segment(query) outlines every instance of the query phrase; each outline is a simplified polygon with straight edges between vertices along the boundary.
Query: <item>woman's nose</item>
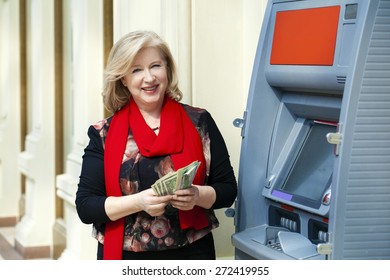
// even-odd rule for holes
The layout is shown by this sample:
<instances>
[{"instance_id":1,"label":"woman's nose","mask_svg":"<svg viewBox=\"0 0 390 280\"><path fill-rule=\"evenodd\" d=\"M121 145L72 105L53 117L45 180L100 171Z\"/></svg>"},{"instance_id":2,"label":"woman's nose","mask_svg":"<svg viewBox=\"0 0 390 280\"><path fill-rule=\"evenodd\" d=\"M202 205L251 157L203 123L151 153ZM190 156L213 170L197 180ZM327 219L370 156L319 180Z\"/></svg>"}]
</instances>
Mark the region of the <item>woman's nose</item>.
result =
<instances>
[{"instance_id":1,"label":"woman's nose","mask_svg":"<svg viewBox=\"0 0 390 280\"><path fill-rule=\"evenodd\" d=\"M146 69L144 73L145 73L144 79L146 82L150 82L154 81L155 78L152 72L148 69Z\"/></svg>"}]
</instances>

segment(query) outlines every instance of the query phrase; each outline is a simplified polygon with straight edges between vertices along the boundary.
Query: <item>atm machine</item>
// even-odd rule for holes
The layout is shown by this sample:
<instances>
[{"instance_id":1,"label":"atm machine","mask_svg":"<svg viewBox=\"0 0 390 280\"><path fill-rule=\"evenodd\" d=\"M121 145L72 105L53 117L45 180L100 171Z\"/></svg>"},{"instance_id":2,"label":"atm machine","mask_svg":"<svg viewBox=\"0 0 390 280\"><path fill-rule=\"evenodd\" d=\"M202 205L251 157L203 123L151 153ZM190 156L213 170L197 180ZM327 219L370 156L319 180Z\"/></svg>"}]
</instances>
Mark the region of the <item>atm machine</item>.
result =
<instances>
[{"instance_id":1,"label":"atm machine","mask_svg":"<svg viewBox=\"0 0 390 280\"><path fill-rule=\"evenodd\" d=\"M234 214L235 232L232 236L236 259L321 259L390 259L390 0L309 0L293 1L271 0L267 5L256 54L246 109L242 118L234 120L234 125L240 128L242 138L238 179L238 194L234 209L229 212Z\"/></svg>"}]
</instances>

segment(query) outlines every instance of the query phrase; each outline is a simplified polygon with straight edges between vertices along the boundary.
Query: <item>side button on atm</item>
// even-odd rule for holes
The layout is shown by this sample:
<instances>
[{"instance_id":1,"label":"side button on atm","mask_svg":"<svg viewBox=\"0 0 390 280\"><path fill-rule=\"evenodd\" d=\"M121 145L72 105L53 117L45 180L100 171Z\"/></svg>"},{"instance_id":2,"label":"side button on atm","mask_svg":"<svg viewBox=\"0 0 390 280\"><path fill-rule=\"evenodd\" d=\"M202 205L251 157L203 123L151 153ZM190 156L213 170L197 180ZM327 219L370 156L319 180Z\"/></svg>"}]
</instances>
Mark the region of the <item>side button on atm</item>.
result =
<instances>
[{"instance_id":1,"label":"side button on atm","mask_svg":"<svg viewBox=\"0 0 390 280\"><path fill-rule=\"evenodd\" d=\"M331 190L329 189L330 190L326 191L322 199L322 204L327 205L331 204L330 203L331 194Z\"/></svg>"}]
</instances>

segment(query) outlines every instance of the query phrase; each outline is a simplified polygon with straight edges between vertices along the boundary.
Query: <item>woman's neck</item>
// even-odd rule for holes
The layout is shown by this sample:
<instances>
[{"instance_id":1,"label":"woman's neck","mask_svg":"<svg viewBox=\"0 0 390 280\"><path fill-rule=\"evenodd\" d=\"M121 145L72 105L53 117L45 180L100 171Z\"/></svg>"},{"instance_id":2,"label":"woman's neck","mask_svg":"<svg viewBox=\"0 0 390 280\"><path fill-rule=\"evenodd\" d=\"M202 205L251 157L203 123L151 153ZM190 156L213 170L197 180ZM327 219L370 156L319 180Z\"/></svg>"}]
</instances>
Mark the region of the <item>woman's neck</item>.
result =
<instances>
[{"instance_id":1,"label":"woman's neck","mask_svg":"<svg viewBox=\"0 0 390 280\"><path fill-rule=\"evenodd\" d=\"M159 128L160 126L161 106L160 108L150 109L147 110L143 109L140 108L140 111L147 125L153 129Z\"/></svg>"}]
</instances>

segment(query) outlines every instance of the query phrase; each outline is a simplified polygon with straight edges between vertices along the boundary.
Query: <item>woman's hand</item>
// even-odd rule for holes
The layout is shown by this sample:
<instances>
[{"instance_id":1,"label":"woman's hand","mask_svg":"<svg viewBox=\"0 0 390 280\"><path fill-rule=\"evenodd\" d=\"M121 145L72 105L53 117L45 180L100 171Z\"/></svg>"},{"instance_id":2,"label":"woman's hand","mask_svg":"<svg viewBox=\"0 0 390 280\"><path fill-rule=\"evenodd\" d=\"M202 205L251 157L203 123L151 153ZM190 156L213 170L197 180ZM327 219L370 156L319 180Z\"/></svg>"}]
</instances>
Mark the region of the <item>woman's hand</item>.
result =
<instances>
[{"instance_id":1,"label":"woman's hand","mask_svg":"<svg viewBox=\"0 0 390 280\"><path fill-rule=\"evenodd\" d=\"M152 188L145 190L137 194L138 198L138 204L141 209L149 214L149 215L154 216L159 216L163 214L165 210L166 205L171 201L172 197L171 195L161 196L157 196L154 191Z\"/></svg>"},{"instance_id":2,"label":"woman's hand","mask_svg":"<svg viewBox=\"0 0 390 280\"><path fill-rule=\"evenodd\" d=\"M183 210L189 210L193 209L195 205L197 205L199 198L199 189L193 185L192 186L192 187L187 189L181 190L176 191L174 195L173 194L172 199L170 202L172 206L178 209Z\"/></svg>"},{"instance_id":3,"label":"woman's hand","mask_svg":"<svg viewBox=\"0 0 390 280\"><path fill-rule=\"evenodd\" d=\"M214 189L210 186L204 185L205 186L196 185L192 185L192 187L184 190L180 190L176 191L174 195L172 196L171 205L176 208L182 210L190 210L194 208L194 206L198 206L206 209L210 209L216 201L216 193Z\"/></svg>"},{"instance_id":4,"label":"woman's hand","mask_svg":"<svg viewBox=\"0 0 390 280\"><path fill-rule=\"evenodd\" d=\"M151 188L135 194L118 197L108 197L105 202L105 209L108 217L113 221L140 211L144 211L153 216L159 216L163 214L166 206L170 203L174 207L181 210L192 210L196 205L206 209L210 209L216 200L216 191L210 186L204 186L192 185L192 187L188 189L176 191L174 195L158 196L155 193Z\"/></svg>"},{"instance_id":5,"label":"woman's hand","mask_svg":"<svg viewBox=\"0 0 390 280\"><path fill-rule=\"evenodd\" d=\"M171 195L165 196L157 196L153 190L154 189L148 189L141 192L135 194L117 197L112 196L107 198L105 202L105 210L107 215L112 222L118 219L138 212L143 211L147 212L150 216L159 216L163 214L165 210L165 206L169 203L172 197Z\"/></svg>"}]
</instances>

